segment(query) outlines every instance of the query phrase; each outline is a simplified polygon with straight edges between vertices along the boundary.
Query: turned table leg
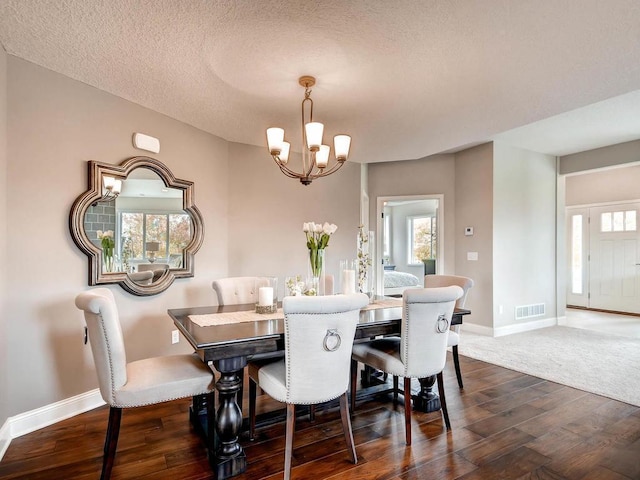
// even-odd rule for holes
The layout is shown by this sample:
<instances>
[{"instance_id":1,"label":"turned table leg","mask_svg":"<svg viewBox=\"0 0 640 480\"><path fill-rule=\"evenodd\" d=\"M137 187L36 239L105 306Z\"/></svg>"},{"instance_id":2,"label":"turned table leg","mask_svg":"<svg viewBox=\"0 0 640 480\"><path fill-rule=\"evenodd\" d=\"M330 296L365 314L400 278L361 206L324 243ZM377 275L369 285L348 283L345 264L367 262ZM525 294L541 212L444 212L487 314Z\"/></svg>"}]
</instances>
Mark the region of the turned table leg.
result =
<instances>
[{"instance_id":1,"label":"turned table leg","mask_svg":"<svg viewBox=\"0 0 640 480\"><path fill-rule=\"evenodd\" d=\"M413 397L414 408L420 411L429 412L440 410L441 406L440 398L437 392L434 388L436 381L436 375L419 379L420 387L420 392Z\"/></svg>"},{"instance_id":2,"label":"turned table leg","mask_svg":"<svg viewBox=\"0 0 640 480\"><path fill-rule=\"evenodd\" d=\"M238 441L242 423L242 412L235 400L241 387L243 370L247 363L246 357L234 357L236 358L224 359L215 361L214 365L221 375L215 386L218 393L218 407L216 417L215 427L217 439L214 458L210 458L210 463L216 474L216 479L225 479L244 472L247 466L245 453Z\"/></svg>"}]
</instances>

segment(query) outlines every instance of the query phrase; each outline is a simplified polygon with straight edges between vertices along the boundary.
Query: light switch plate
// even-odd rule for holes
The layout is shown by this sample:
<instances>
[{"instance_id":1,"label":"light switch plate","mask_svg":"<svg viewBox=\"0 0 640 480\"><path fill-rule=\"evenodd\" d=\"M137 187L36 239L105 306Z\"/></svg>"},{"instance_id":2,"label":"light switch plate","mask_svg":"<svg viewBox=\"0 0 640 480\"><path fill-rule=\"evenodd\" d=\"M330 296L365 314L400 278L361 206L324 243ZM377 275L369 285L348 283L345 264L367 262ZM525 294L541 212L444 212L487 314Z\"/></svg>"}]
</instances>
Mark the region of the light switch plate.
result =
<instances>
[{"instance_id":1,"label":"light switch plate","mask_svg":"<svg viewBox=\"0 0 640 480\"><path fill-rule=\"evenodd\" d=\"M477 261L478 259L478 252L467 252L467 260L470 261Z\"/></svg>"}]
</instances>

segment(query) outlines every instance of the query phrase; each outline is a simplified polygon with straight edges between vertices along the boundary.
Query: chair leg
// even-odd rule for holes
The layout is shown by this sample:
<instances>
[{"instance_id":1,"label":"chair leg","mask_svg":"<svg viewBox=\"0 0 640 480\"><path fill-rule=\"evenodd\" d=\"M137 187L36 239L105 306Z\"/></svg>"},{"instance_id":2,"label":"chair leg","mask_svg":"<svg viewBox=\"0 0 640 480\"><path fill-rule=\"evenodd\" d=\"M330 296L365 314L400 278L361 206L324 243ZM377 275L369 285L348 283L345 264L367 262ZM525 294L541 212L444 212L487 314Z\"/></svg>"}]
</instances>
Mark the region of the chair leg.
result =
<instances>
[{"instance_id":1,"label":"chair leg","mask_svg":"<svg viewBox=\"0 0 640 480\"><path fill-rule=\"evenodd\" d=\"M411 408L412 410L411 401L411 378L405 376L404 381L404 398L405 420L405 430L406 444L411 446Z\"/></svg>"},{"instance_id":2,"label":"chair leg","mask_svg":"<svg viewBox=\"0 0 640 480\"><path fill-rule=\"evenodd\" d=\"M285 456L284 480L290 480L293 446L293 440L295 428L295 404L287 404L286 425Z\"/></svg>"},{"instance_id":3,"label":"chair leg","mask_svg":"<svg viewBox=\"0 0 640 480\"><path fill-rule=\"evenodd\" d=\"M351 413L355 412L356 393L357 383L357 367L358 361L351 359L351 382L350 380L351 395L350 402L351 400Z\"/></svg>"},{"instance_id":4,"label":"chair leg","mask_svg":"<svg viewBox=\"0 0 640 480\"><path fill-rule=\"evenodd\" d=\"M108 424L104 447L104 453L101 480L109 480L113 466L119 434L122 412L122 408L110 407Z\"/></svg>"},{"instance_id":5,"label":"chair leg","mask_svg":"<svg viewBox=\"0 0 640 480\"><path fill-rule=\"evenodd\" d=\"M315 414L316 406L315 404L311 404L310 406L309 404L309 418L310 422L314 422L315 420Z\"/></svg>"},{"instance_id":6,"label":"chair leg","mask_svg":"<svg viewBox=\"0 0 640 480\"><path fill-rule=\"evenodd\" d=\"M437 378L438 388L441 406L444 417L446 428L447 430L451 430L451 426L450 422L446 403L442 372L437 374Z\"/></svg>"},{"instance_id":7,"label":"chair leg","mask_svg":"<svg viewBox=\"0 0 640 480\"><path fill-rule=\"evenodd\" d=\"M347 393L345 392L340 398L340 410L343 430L347 446L351 459L352 463L357 464L357 458L350 419L348 404Z\"/></svg>"},{"instance_id":8,"label":"chair leg","mask_svg":"<svg viewBox=\"0 0 640 480\"><path fill-rule=\"evenodd\" d=\"M393 396L394 404L397 403L398 395L399 381L399 377L395 375L393 377Z\"/></svg>"},{"instance_id":9,"label":"chair leg","mask_svg":"<svg viewBox=\"0 0 640 480\"><path fill-rule=\"evenodd\" d=\"M257 387L256 382L250 378L249 381L249 440L253 441L255 437L256 413L256 407Z\"/></svg>"},{"instance_id":10,"label":"chair leg","mask_svg":"<svg viewBox=\"0 0 640 480\"><path fill-rule=\"evenodd\" d=\"M460 366L458 351L458 346L456 346L458 345L452 346L452 352L454 363L458 384L460 389L464 389L463 384Z\"/></svg>"}]
</instances>

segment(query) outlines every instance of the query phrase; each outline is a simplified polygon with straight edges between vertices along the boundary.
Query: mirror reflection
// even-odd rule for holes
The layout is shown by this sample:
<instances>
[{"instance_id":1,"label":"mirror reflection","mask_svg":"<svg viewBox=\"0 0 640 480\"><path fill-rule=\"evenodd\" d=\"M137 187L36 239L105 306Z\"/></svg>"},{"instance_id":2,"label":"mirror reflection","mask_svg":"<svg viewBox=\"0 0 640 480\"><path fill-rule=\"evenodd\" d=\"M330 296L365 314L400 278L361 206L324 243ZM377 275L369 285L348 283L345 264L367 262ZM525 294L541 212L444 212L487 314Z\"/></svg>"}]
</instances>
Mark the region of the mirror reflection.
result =
<instances>
[{"instance_id":1,"label":"mirror reflection","mask_svg":"<svg viewBox=\"0 0 640 480\"><path fill-rule=\"evenodd\" d=\"M85 215L84 226L87 237L103 252L102 273L126 272L131 280L141 285L150 285L156 281L169 269L183 269L184 250L191 240L193 228L190 215L183 210L183 190L166 186L160 176L150 169L141 167L133 170L116 189L112 188L114 181L111 177L103 176L103 197L88 208Z\"/></svg>"}]
</instances>

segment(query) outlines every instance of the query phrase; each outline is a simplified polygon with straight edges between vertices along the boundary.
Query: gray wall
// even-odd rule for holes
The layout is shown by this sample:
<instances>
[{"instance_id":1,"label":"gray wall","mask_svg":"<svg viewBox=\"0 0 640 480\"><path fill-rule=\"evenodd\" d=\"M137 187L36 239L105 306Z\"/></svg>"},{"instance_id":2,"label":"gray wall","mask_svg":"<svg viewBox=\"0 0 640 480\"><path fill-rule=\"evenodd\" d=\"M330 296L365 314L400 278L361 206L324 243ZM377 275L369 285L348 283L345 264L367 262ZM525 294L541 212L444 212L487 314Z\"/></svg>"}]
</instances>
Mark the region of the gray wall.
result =
<instances>
[{"instance_id":1,"label":"gray wall","mask_svg":"<svg viewBox=\"0 0 640 480\"><path fill-rule=\"evenodd\" d=\"M494 142L494 171L493 248L494 252L493 275L494 329L516 323L535 320L540 318L515 320L515 306L546 303L546 317L554 318L556 314L556 157L511 147L499 142Z\"/></svg>"},{"instance_id":2,"label":"gray wall","mask_svg":"<svg viewBox=\"0 0 640 480\"><path fill-rule=\"evenodd\" d=\"M8 253L6 247L8 230L6 202L7 198L6 172L8 163L6 146L7 142L7 55L0 44L0 265L7 266ZM7 356L8 340L6 333L6 325L8 321L7 300L7 268L3 266L0 270L0 426L4 424L9 415L7 394L8 390L7 377L10 366ZM3 447L0 443L0 452Z\"/></svg>"},{"instance_id":3,"label":"gray wall","mask_svg":"<svg viewBox=\"0 0 640 480\"><path fill-rule=\"evenodd\" d=\"M195 200L205 219L205 240L195 259L195 278L177 280L164 294L141 298L130 295L117 286L111 286L118 304L129 359L191 351L184 341L176 345L169 344L172 324L165 310L192 305L215 304L211 280L228 275L272 274L281 277L297 273L305 274L308 261L302 225L304 221L328 221L339 225L327 249L329 273L336 273L340 258L355 258L360 196L361 166L347 163L340 172L306 187L281 175L264 149L230 143L172 119L20 59L8 55L8 146L0 150L8 177L7 208L0 211L11 227L2 251L10 284L4 290L7 302L0 325L7 333L0 336L0 345L8 348L7 361L0 364L6 387L0 397L6 402L2 419L91 390L97 386L90 348L82 344L83 315L74 305L75 295L87 287L87 259L72 242L67 226L70 207L77 196L86 190L87 160L93 159L117 164L127 158L146 154L131 147L131 133L140 131L160 138L161 152L153 156L164 162L177 177L195 181Z\"/></svg>"},{"instance_id":4,"label":"gray wall","mask_svg":"<svg viewBox=\"0 0 640 480\"><path fill-rule=\"evenodd\" d=\"M73 306L75 296L87 288L87 258L72 242L68 227L69 210L75 198L87 189L87 161L92 159L117 164L127 158L146 153L132 148L132 132L143 132L160 138L161 152L154 156L167 165L177 177L195 181L195 201L205 220L205 240L195 259L195 278L179 279L163 294L143 298L132 296L116 285L112 287L119 308L129 361L154 355L192 351L183 341L176 345L170 343L172 324L166 313L168 308L211 304L213 295L210 285L213 279L227 274L228 142L175 120L61 75L8 55L8 115L7 156L0 156L0 165L7 163L7 197L6 222L0 220L0 225L11 225L6 236L7 248L0 248L7 279L2 324L6 334L0 335L0 346L9 338L7 362L0 362L0 369L9 376L0 396L7 404L2 417L31 410L96 388L97 384L90 348L82 344L83 314Z\"/></svg>"},{"instance_id":5,"label":"gray wall","mask_svg":"<svg viewBox=\"0 0 640 480\"><path fill-rule=\"evenodd\" d=\"M337 224L338 229L332 236L325 253L325 273L334 275L337 283L339 260L356 258L356 241L360 216L360 165L347 162L339 172L325 178L317 179L309 186L304 186L298 181L284 176L276 166L265 148L235 143L229 143L230 170L229 175L229 275L271 275L279 277L279 291L282 296L284 277L298 274L307 275L308 255L305 235L302 231L302 223L308 222Z\"/></svg>"},{"instance_id":6,"label":"gray wall","mask_svg":"<svg viewBox=\"0 0 640 480\"><path fill-rule=\"evenodd\" d=\"M614 145L560 157L559 174L568 174L601 168L637 162L640 162L640 140L639 140Z\"/></svg>"},{"instance_id":7,"label":"gray wall","mask_svg":"<svg viewBox=\"0 0 640 480\"><path fill-rule=\"evenodd\" d=\"M465 322L492 328L493 324L492 306L493 291L493 144L487 143L455 154L455 232L453 236L455 243L455 269L448 272L472 278L476 284L469 292L465 306L473 311ZM478 252L478 261L472 261L467 259L467 252ZM464 228L471 225L474 229L474 236L464 236Z\"/></svg>"},{"instance_id":8,"label":"gray wall","mask_svg":"<svg viewBox=\"0 0 640 480\"><path fill-rule=\"evenodd\" d=\"M575 175L569 175L565 176L566 190L566 205L570 206L612 202L636 200L640 199L640 165L635 165L602 170Z\"/></svg>"}]
</instances>

